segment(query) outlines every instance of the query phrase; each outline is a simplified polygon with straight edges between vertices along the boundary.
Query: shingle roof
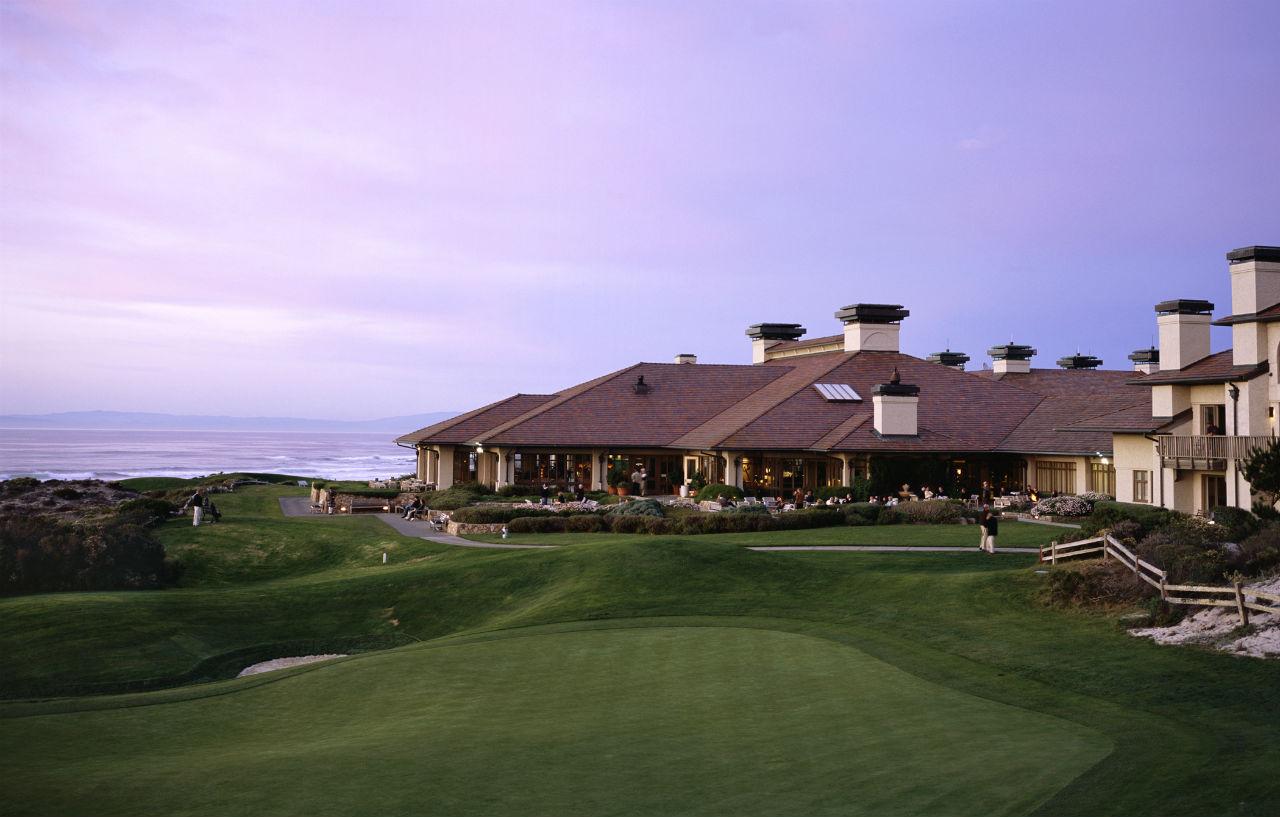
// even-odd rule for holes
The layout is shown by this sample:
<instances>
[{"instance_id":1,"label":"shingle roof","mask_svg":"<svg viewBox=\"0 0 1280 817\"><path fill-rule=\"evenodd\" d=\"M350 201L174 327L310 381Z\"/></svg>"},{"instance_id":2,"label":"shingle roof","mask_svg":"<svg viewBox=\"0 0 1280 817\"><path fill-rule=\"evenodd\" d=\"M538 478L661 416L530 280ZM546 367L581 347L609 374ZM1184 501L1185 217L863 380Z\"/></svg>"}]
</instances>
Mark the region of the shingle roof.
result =
<instances>
[{"instance_id":1,"label":"shingle roof","mask_svg":"<svg viewBox=\"0 0 1280 817\"><path fill-rule=\"evenodd\" d=\"M1240 323L1267 323L1280 321L1280 303L1254 313L1246 313L1235 315L1230 315L1214 321L1214 325L1225 326Z\"/></svg>"},{"instance_id":2,"label":"shingle roof","mask_svg":"<svg viewBox=\"0 0 1280 817\"><path fill-rule=\"evenodd\" d=\"M403 442L563 447L642 447L699 450L941 451L958 452L1088 453L1111 450L1110 435L1088 429L1063 429L1083 420L1149 403L1149 390L1131 384L1131 372L1037 370L1031 374L995 377L988 373L964 372L896 352L825 353L779 358L760 365L675 364L641 363L551 395L518 395L401 438ZM882 437L872 428L872 388L888 381L896 367L904 383L919 385L918 437ZM812 385L817 382L849 384L865 398L862 402L828 402ZM644 375L648 393L637 394L632 385Z\"/></svg>"},{"instance_id":3,"label":"shingle roof","mask_svg":"<svg viewBox=\"0 0 1280 817\"><path fill-rule=\"evenodd\" d=\"M552 400L556 395L537 395L517 394L512 396L397 438L396 443L415 443L429 440L434 443L461 444L472 441L477 434L504 423Z\"/></svg>"},{"instance_id":4,"label":"shingle roof","mask_svg":"<svg viewBox=\"0 0 1280 817\"><path fill-rule=\"evenodd\" d=\"M643 363L595 383L592 387L539 409L526 418L490 432L485 441L497 445L528 445L664 447L788 373L788 368L741 365ZM649 392L637 395L632 387L639 376L644 376Z\"/></svg>"},{"instance_id":5,"label":"shingle roof","mask_svg":"<svg viewBox=\"0 0 1280 817\"><path fill-rule=\"evenodd\" d=\"M769 347L768 351L772 353L792 351L838 343L844 344L844 334L825 336L793 341L781 341Z\"/></svg>"},{"instance_id":6,"label":"shingle roof","mask_svg":"<svg viewBox=\"0 0 1280 817\"><path fill-rule=\"evenodd\" d=\"M1157 372L1132 381L1144 385L1175 384L1187 385L1206 384L1214 384L1248 380L1265 373L1270 369L1267 360L1255 365L1234 366L1232 349L1210 355L1182 369Z\"/></svg>"}]
</instances>

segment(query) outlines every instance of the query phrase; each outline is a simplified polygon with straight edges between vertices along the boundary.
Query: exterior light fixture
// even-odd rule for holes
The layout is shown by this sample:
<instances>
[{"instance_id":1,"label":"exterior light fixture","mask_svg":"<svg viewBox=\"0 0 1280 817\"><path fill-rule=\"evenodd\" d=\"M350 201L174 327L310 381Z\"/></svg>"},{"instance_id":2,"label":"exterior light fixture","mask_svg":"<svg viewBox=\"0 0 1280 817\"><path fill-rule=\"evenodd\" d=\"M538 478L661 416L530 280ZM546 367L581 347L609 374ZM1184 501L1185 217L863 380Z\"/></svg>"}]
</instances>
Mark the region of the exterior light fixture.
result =
<instances>
[{"instance_id":1,"label":"exterior light fixture","mask_svg":"<svg viewBox=\"0 0 1280 817\"><path fill-rule=\"evenodd\" d=\"M484 452L483 444L477 444L476 447L476 453L479 454L483 454Z\"/></svg>"}]
</instances>

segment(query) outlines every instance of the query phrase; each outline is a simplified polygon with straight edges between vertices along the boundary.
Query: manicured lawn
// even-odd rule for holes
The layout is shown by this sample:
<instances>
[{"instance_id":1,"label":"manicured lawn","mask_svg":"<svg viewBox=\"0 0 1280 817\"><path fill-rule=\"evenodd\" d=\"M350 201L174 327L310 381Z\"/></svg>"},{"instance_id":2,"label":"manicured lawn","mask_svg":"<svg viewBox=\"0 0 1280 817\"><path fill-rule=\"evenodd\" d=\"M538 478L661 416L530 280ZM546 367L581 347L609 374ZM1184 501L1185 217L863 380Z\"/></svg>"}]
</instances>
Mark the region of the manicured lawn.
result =
<instances>
[{"instance_id":1,"label":"manicured lawn","mask_svg":"<svg viewBox=\"0 0 1280 817\"><path fill-rule=\"evenodd\" d=\"M426 643L270 676L133 695L0 704L0 814L189 814L368 813L815 814L819 813L1180 815L1280 813L1274 737L1280 730L1280 665L1196 650L1162 647L1126 636L1112 616L1047 609L1036 600L1044 581L1030 555L753 552L726 537L576 537L577 547L513 552L451 548L396 536L390 564L381 566L377 519L284 519L271 511L280 489L247 489L225 508L240 527L197 529L176 522L162 533L184 560L196 557L189 587L158 592L58 594L0 599L0 690L6 697L71 684L110 683L182 673L204 660L259 644L267 658L299 640L405 633ZM796 531L806 534L948 535L948 529L895 527Z\"/></svg>"},{"instance_id":2,"label":"manicured lawn","mask_svg":"<svg viewBox=\"0 0 1280 817\"><path fill-rule=\"evenodd\" d=\"M835 527L769 532L714 534L671 538L692 542L700 541L745 546L790 546L879 545L910 547L929 546L973 547L976 551L980 534L977 525L886 525L888 526ZM608 541L622 541L640 543L653 537L642 535L620 534L516 534L503 541L500 536L478 535L465 537L474 541L566 545ZM1039 547L1061 537L1067 531L1063 528L1022 522L1005 522L1000 525L998 547Z\"/></svg>"},{"instance_id":3,"label":"manicured lawn","mask_svg":"<svg viewBox=\"0 0 1280 817\"><path fill-rule=\"evenodd\" d=\"M179 813L298 814L578 815L699 813L712 814L879 815L890 813L957 815L1025 814L1113 750L1111 741L1095 729L932 684L857 650L826 639L768 630L707 627L659 627L531 634L367 656L264 685L244 682L219 685L221 694L151 706L28 717L7 722L7 732L26 749L0 762L6 780L29 783L0 807L2 813L175 814ZM81 754L54 767L47 763L68 745L109 744L111 752Z\"/></svg>"}]
</instances>

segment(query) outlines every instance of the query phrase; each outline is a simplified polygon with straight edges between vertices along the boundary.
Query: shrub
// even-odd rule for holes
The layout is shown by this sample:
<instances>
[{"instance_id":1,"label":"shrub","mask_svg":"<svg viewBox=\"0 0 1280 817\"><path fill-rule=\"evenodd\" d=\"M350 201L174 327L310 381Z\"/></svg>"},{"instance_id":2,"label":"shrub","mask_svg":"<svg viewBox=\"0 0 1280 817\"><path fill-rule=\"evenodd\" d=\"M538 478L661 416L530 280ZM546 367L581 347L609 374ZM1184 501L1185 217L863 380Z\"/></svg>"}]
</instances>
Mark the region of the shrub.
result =
<instances>
[{"instance_id":1,"label":"shrub","mask_svg":"<svg viewBox=\"0 0 1280 817\"><path fill-rule=\"evenodd\" d=\"M1111 501L1101 501L1095 504L1087 519L1082 522L1082 538L1092 538L1105 529L1112 529L1117 538L1124 538L1119 532L1115 532L1118 525L1123 522L1133 523L1124 527L1123 532L1138 541L1157 529L1182 515L1170 510L1139 503L1126 503ZM1136 532L1131 526L1137 524Z\"/></svg>"},{"instance_id":2,"label":"shrub","mask_svg":"<svg viewBox=\"0 0 1280 817\"><path fill-rule=\"evenodd\" d=\"M722 496L734 501L742 500L743 496L743 492L738 487L722 484L708 484L696 493L698 501L716 501Z\"/></svg>"},{"instance_id":3,"label":"shrub","mask_svg":"<svg viewBox=\"0 0 1280 817\"><path fill-rule=\"evenodd\" d=\"M898 524L903 521L903 517L896 506L892 507L881 506L876 519L875 524L880 525L891 525Z\"/></svg>"},{"instance_id":4,"label":"shrub","mask_svg":"<svg viewBox=\"0 0 1280 817\"><path fill-rule=\"evenodd\" d=\"M1228 558L1229 566L1248 576L1260 576L1280 566L1280 526L1268 525L1240 542Z\"/></svg>"},{"instance_id":5,"label":"shrub","mask_svg":"<svg viewBox=\"0 0 1280 817\"><path fill-rule=\"evenodd\" d=\"M496 495L506 498L517 497L531 497L539 495L526 486L521 486L513 484L507 484L497 490Z\"/></svg>"},{"instance_id":6,"label":"shrub","mask_svg":"<svg viewBox=\"0 0 1280 817\"><path fill-rule=\"evenodd\" d=\"M844 514L837 510L818 509L816 508L785 513L773 519L776 529L782 530L803 529L838 526L844 524Z\"/></svg>"},{"instance_id":7,"label":"shrub","mask_svg":"<svg viewBox=\"0 0 1280 817\"><path fill-rule=\"evenodd\" d=\"M438 491L428 491L423 494L423 500L427 507L434 509L450 511L460 509L477 501L485 492L475 483L463 483Z\"/></svg>"},{"instance_id":8,"label":"shrub","mask_svg":"<svg viewBox=\"0 0 1280 817\"><path fill-rule=\"evenodd\" d=\"M536 506L517 506L507 507L485 506L457 508L451 515L452 520L460 523L485 524L507 523L517 518L553 514L550 510L544 510Z\"/></svg>"},{"instance_id":9,"label":"shrub","mask_svg":"<svg viewBox=\"0 0 1280 817\"><path fill-rule=\"evenodd\" d=\"M0 486L5 493L14 494L18 494L25 493L38 487L41 485L40 480L30 477L15 477L6 481L0 482Z\"/></svg>"},{"instance_id":10,"label":"shrub","mask_svg":"<svg viewBox=\"0 0 1280 817\"><path fill-rule=\"evenodd\" d=\"M1239 508L1222 506L1212 509L1210 517L1215 524L1221 529L1223 537L1229 542L1239 542L1258 532L1261 526L1261 520L1250 512Z\"/></svg>"},{"instance_id":11,"label":"shrub","mask_svg":"<svg viewBox=\"0 0 1280 817\"><path fill-rule=\"evenodd\" d=\"M176 510L175 504L162 499L148 498L137 498L122 502L114 508L114 515L118 521L149 527L165 521L173 515Z\"/></svg>"},{"instance_id":12,"label":"shrub","mask_svg":"<svg viewBox=\"0 0 1280 817\"><path fill-rule=\"evenodd\" d=\"M657 500L649 499L638 499L638 500L622 503L610 507L606 512L610 517L625 516L637 516L664 517L663 507Z\"/></svg>"},{"instance_id":13,"label":"shrub","mask_svg":"<svg viewBox=\"0 0 1280 817\"><path fill-rule=\"evenodd\" d=\"M1049 604L1056 606L1132 606L1155 592L1127 568L1113 560L1109 562L1101 562L1074 564L1052 570L1048 575L1042 598Z\"/></svg>"},{"instance_id":14,"label":"shrub","mask_svg":"<svg viewBox=\"0 0 1280 817\"><path fill-rule=\"evenodd\" d=\"M80 499L82 495L79 491L74 488L68 486L55 489L52 493L57 498L68 500L73 500Z\"/></svg>"},{"instance_id":15,"label":"shrub","mask_svg":"<svg viewBox=\"0 0 1280 817\"><path fill-rule=\"evenodd\" d=\"M0 595L53 591L155 588L174 578L163 547L144 526L117 519L94 525L72 525L44 517L19 517L0 520Z\"/></svg>"},{"instance_id":16,"label":"shrub","mask_svg":"<svg viewBox=\"0 0 1280 817\"><path fill-rule=\"evenodd\" d=\"M598 515L592 514L579 514L563 518L564 531L571 533L591 533L604 532L610 529L605 519Z\"/></svg>"},{"instance_id":17,"label":"shrub","mask_svg":"<svg viewBox=\"0 0 1280 817\"><path fill-rule=\"evenodd\" d=\"M841 511L845 514L847 520L858 518L862 522L856 523L848 520L846 524L876 524L884 506L877 503L856 502L847 504L841 507Z\"/></svg>"},{"instance_id":18,"label":"shrub","mask_svg":"<svg viewBox=\"0 0 1280 817\"><path fill-rule=\"evenodd\" d=\"M948 500L927 500L903 503L894 508L904 522L912 524L956 524L963 518L963 502Z\"/></svg>"},{"instance_id":19,"label":"shrub","mask_svg":"<svg viewBox=\"0 0 1280 817\"><path fill-rule=\"evenodd\" d=\"M766 516L770 516L770 511L763 504L757 503L741 504L723 510L722 512L740 514L754 514Z\"/></svg>"},{"instance_id":20,"label":"shrub","mask_svg":"<svg viewBox=\"0 0 1280 817\"><path fill-rule=\"evenodd\" d=\"M1080 498L1092 504L1096 504L1097 502L1114 501L1114 497L1105 493L1095 492L1084 492L1079 495Z\"/></svg>"},{"instance_id":21,"label":"shrub","mask_svg":"<svg viewBox=\"0 0 1280 817\"><path fill-rule=\"evenodd\" d=\"M1222 546L1222 530L1202 519L1191 517L1182 517L1173 520L1144 538L1138 545L1138 555L1166 571L1170 583L1205 583L1221 581L1228 565L1228 554Z\"/></svg>"},{"instance_id":22,"label":"shrub","mask_svg":"<svg viewBox=\"0 0 1280 817\"><path fill-rule=\"evenodd\" d=\"M1063 495L1064 496L1048 497L1039 501L1032 509L1032 513L1036 515L1046 515L1076 517L1088 516L1093 511L1093 503L1079 496Z\"/></svg>"},{"instance_id":23,"label":"shrub","mask_svg":"<svg viewBox=\"0 0 1280 817\"><path fill-rule=\"evenodd\" d=\"M568 519L553 515L546 514L538 516L527 516L514 518L507 524L508 532L513 533L561 533L566 532Z\"/></svg>"}]
</instances>

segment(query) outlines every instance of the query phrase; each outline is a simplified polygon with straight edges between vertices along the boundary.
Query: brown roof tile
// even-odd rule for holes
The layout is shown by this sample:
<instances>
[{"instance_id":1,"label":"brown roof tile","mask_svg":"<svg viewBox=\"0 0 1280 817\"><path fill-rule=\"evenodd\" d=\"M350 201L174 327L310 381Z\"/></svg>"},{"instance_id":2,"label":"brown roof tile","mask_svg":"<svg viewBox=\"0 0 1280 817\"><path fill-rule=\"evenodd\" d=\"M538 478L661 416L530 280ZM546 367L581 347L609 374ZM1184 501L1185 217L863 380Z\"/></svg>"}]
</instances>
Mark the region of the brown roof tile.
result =
<instances>
[{"instance_id":1,"label":"brown roof tile","mask_svg":"<svg viewBox=\"0 0 1280 817\"><path fill-rule=\"evenodd\" d=\"M789 372L789 367L739 365L642 363L600 380L574 394L537 409L528 416L496 430L484 441L498 445L554 445L596 447L665 447ZM650 389L647 394L635 394L632 385L642 375Z\"/></svg>"},{"instance_id":2,"label":"brown roof tile","mask_svg":"<svg viewBox=\"0 0 1280 817\"><path fill-rule=\"evenodd\" d=\"M1207 357L1179 370L1160 371L1132 382L1147 385L1172 384L1188 385L1225 383L1233 381L1249 380L1268 371L1270 365L1265 361L1256 365L1234 366L1232 350L1226 350Z\"/></svg>"},{"instance_id":3,"label":"brown roof tile","mask_svg":"<svg viewBox=\"0 0 1280 817\"><path fill-rule=\"evenodd\" d=\"M415 443L429 441L433 443L450 443L459 444L469 442L478 434L502 424L552 400L555 395L537 395L517 394L510 397L443 421L398 438L396 443Z\"/></svg>"}]
</instances>

